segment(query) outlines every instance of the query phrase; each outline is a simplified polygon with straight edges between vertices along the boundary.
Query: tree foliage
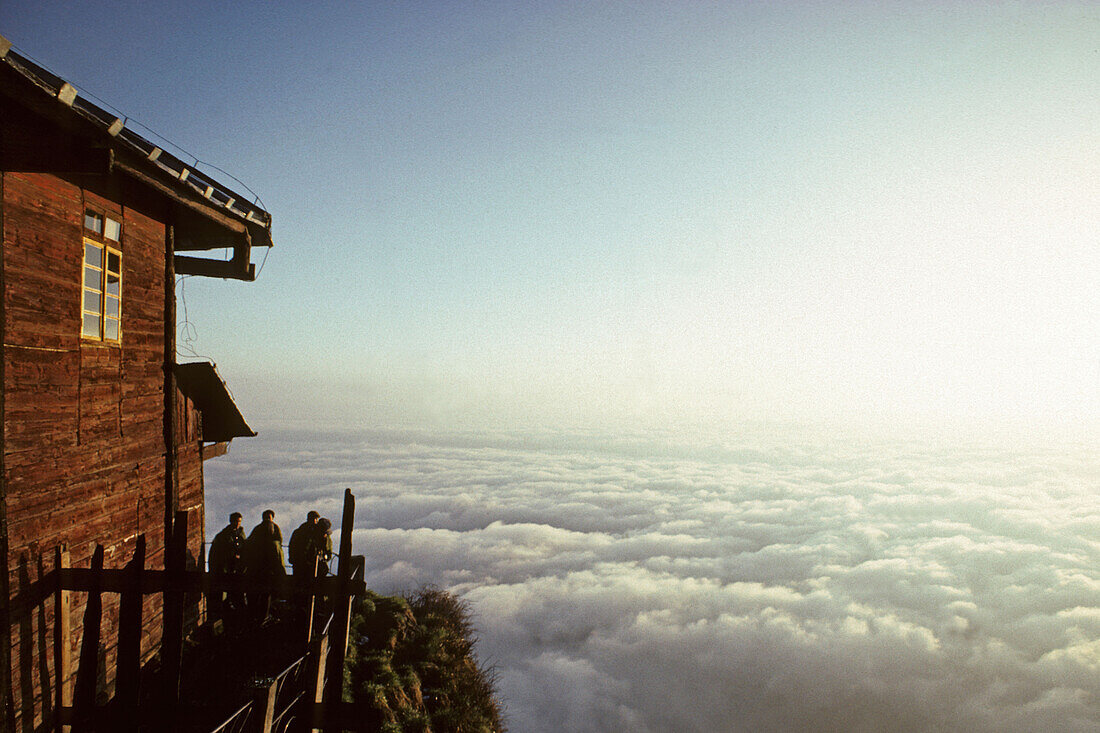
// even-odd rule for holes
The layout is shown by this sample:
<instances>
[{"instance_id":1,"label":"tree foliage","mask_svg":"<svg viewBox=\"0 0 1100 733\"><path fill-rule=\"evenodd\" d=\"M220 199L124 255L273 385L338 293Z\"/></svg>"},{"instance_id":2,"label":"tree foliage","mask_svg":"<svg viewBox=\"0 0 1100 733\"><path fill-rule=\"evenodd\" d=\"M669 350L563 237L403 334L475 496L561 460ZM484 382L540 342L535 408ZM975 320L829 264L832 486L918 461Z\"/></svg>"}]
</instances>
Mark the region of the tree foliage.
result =
<instances>
[{"instance_id":1,"label":"tree foliage","mask_svg":"<svg viewBox=\"0 0 1100 733\"><path fill-rule=\"evenodd\" d=\"M369 593L357 602L353 611L351 633L352 644L345 682L346 695L353 701L369 703L383 714L386 733L493 733L505 731L500 706L494 694L494 673L479 663L474 650L476 639L467 604L452 594L433 588L425 588L406 598L387 597Z\"/></svg>"}]
</instances>

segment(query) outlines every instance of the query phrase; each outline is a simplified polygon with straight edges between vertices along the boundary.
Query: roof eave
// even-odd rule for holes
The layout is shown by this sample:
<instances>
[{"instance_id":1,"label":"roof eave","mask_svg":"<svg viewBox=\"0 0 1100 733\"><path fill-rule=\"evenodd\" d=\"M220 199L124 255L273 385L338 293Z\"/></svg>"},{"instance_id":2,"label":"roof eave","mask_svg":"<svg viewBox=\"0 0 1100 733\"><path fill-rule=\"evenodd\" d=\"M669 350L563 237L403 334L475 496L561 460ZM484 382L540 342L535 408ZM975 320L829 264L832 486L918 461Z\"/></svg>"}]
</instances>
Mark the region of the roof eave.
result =
<instances>
[{"instance_id":1,"label":"roof eave","mask_svg":"<svg viewBox=\"0 0 1100 733\"><path fill-rule=\"evenodd\" d=\"M124 121L80 96L72 85L12 50L10 41L0 36L0 85L15 85L14 96L30 109L86 142L88 154L75 162L83 168L74 172L107 174L116 169L174 201L179 213L176 237L182 251L231 248L234 253L232 260L222 261L177 256L177 269L180 273L253 280L256 270L249 262L251 247L272 247L270 214L227 187L128 128Z\"/></svg>"}]
</instances>

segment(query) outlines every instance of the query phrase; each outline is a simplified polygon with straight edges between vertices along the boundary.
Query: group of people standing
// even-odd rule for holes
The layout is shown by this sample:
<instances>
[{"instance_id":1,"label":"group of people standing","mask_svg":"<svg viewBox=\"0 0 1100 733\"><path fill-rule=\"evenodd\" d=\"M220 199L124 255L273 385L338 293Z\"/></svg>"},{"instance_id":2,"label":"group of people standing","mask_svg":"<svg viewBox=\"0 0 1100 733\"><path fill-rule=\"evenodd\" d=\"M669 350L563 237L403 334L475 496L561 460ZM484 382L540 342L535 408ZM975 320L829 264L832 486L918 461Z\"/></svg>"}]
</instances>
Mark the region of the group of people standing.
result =
<instances>
[{"instance_id":1,"label":"group of people standing","mask_svg":"<svg viewBox=\"0 0 1100 733\"><path fill-rule=\"evenodd\" d=\"M242 525L243 516L238 512L230 514L228 525L215 536L210 547L208 559L208 571L212 573L246 574L260 579L286 575L281 528L275 522L275 511L268 509L263 512L261 521L246 538ZM331 521L310 510L306 519L291 535L288 547L289 557L295 576L312 577L315 569L317 576L327 575L332 554ZM239 618L245 615L254 623L263 623L270 611L271 593L249 593L246 600L241 593L215 593L212 599L213 611L225 618L231 615Z\"/></svg>"}]
</instances>

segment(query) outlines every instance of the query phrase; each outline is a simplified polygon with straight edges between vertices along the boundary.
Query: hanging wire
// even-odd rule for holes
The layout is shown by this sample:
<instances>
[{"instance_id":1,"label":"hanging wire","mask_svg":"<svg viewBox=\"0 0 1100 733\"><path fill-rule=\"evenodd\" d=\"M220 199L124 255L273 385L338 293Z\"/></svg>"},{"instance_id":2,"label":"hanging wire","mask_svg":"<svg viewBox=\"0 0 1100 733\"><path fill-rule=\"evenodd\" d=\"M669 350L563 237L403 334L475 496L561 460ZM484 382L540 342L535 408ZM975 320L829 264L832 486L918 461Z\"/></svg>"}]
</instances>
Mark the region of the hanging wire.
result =
<instances>
[{"instance_id":1,"label":"hanging wire","mask_svg":"<svg viewBox=\"0 0 1100 733\"><path fill-rule=\"evenodd\" d=\"M254 197L254 202L259 206L266 211L266 206L258 195L248 185L232 174L213 164L200 160L196 158L196 164L215 170L236 182L249 193ZM143 126L144 129L149 130Z\"/></svg>"},{"instance_id":2,"label":"hanging wire","mask_svg":"<svg viewBox=\"0 0 1100 733\"><path fill-rule=\"evenodd\" d=\"M177 330L182 333L182 339L185 344L184 348L181 352L179 337L176 343L176 357L182 355L189 358L204 360L208 362L216 369L217 365L212 357L200 353L194 348L194 344L197 340L197 329L194 323L190 321L186 297L186 281L194 276L182 275L177 278L177 284L179 291L179 301L182 307L183 319L177 326ZM223 382L223 386L232 400L236 399L230 387Z\"/></svg>"},{"instance_id":3,"label":"hanging wire","mask_svg":"<svg viewBox=\"0 0 1100 733\"><path fill-rule=\"evenodd\" d=\"M189 315L186 296L186 282L191 276L184 275L178 278L177 285L179 292L179 301L182 305L183 319L177 325L176 356L181 356L208 361L213 364L214 360L210 357L197 351L195 347L198 336L197 329L194 323L190 320Z\"/></svg>"},{"instance_id":4,"label":"hanging wire","mask_svg":"<svg viewBox=\"0 0 1100 733\"><path fill-rule=\"evenodd\" d=\"M258 279L263 269L271 250L271 247L266 248L264 253L263 258L257 270L256 274L256 278Z\"/></svg>"}]
</instances>

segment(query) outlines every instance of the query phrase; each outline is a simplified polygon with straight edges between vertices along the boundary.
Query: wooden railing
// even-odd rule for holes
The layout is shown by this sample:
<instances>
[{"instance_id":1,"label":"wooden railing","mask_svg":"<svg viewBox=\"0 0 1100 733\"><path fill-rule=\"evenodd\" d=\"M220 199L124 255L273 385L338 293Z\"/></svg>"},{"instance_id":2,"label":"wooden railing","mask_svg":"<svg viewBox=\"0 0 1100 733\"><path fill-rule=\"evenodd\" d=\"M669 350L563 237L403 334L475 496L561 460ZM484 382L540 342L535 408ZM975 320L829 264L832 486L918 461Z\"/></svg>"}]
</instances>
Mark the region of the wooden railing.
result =
<instances>
[{"instance_id":1,"label":"wooden railing","mask_svg":"<svg viewBox=\"0 0 1100 733\"><path fill-rule=\"evenodd\" d=\"M325 659L329 643L328 636L334 616L330 615L321 632L311 640L307 653L296 659L273 679L260 681L253 688L252 698L234 712L223 722L208 733L283 733L312 713L312 704L322 700L326 679Z\"/></svg>"},{"instance_id":2,"label":"wooden railing","mask_svg":"<svg viewBox=\"0 0 1100 733\"><path fill-rule=\"evenodd\" d=\"M330 598L334 608L321 633L313 634L311 622L302 638L309 650L272 679L253 689L253 697L213 731L228 733L284 731L291 727L315 730L378 730L377 714L342 700L343 667L347 649L352 601L365 592L363 558L350 555L355 501L349 488L345 493L337 575L324 577L257 576L207 573L202 569L186 569L189 512L176 512L167 547L164 571L145 568L146 546L144 535L138 538L132 560L122 569L104 569L104 547L97 546L89 568L71 568L65 547L56 549L54 569L10 599L12 610L33 608L52 599L54 607L54 651L53 730L63 733L91 730L136 731L170 718L176 731L194 729L192 712L180 699L186 593L275 594L285 598L308 596L310 622L316 597ZM163 629L160 652L159 690L142 690L143 596L163 593ZM103 593L120 593L114 699L99 705ZM80 650L74 669L70 595L74 592L87 593Z\"/></svg>"}]
</instances>

